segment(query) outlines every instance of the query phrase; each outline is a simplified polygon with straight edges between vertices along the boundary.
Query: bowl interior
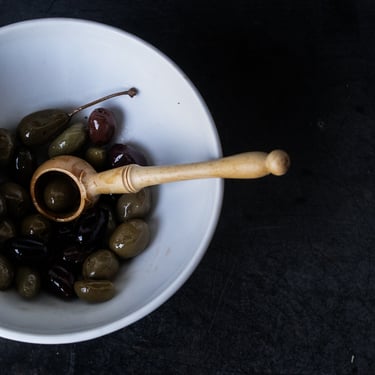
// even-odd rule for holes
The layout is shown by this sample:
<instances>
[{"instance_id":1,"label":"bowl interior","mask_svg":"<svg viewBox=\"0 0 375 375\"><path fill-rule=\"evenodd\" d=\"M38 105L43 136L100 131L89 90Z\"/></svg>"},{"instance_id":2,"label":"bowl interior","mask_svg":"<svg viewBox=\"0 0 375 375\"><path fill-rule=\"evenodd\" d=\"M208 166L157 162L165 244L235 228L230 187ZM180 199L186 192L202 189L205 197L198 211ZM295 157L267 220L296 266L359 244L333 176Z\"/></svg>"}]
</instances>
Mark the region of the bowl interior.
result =
<instances>
[{"instance_id":1,"label":"bowl interior","mask_svg":"<svg viewBox=\"0 0 375 375\"><path fill-rule=\"evenodd\" d=\"M113 110L120 124L116 134L116 141L135 144L146 152L154 164L159 165L209 160L221 156L220 143L212 120L203 101L191 83L173 63L156 49L134 36L108 26L81 20L59 19L44 19L24 22L0 28L0 84L3 94L0 103L1 118L0 127L15 128L21 118L30 112L48 108L61 108L69 111L77 106L101 96L135 86L139 89L139 95L132 99L128 97L115 98L102 105ZM148 220L152 233L152 241L145 252L122 266L120 274L115 281L118 295L106 303L91 305L78 301L66 302L44 294L32 302L24 301L12 290L0 293L0 336L16 340L39 343L62 343L86 340L114 331L134 322L157 308L181 286L194 270L205 252L215 229L220 210L222 197L222 181L217 178L166 184L153 189L154 208ZM78 115L83 118L91 112L91 108Z\"/></svg>"}]
</instances>

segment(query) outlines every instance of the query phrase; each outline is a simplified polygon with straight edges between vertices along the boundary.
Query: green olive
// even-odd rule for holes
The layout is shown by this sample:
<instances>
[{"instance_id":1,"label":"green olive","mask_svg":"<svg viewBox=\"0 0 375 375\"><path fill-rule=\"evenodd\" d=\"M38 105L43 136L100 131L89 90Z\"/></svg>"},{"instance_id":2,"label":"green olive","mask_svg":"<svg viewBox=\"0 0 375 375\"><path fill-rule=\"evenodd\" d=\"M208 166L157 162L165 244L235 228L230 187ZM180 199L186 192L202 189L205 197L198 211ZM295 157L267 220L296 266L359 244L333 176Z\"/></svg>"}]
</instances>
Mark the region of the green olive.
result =
<instances>
[{"instance_id":1,"label":"green olive","mask_svg":"<svg viewBox=\"0 0 375 375\"><path fill-rule=\"evenodd\" d=\"M0 290L4 290L8 288L9 288L13 281L14 275L14 269L12 265L9 261L8 259L1 255L0 256Z\"/></svg>"},{"instance_id":2,"label":"green olive","mask_svg":"<svg viewBox=\"0 0 375 375\"><path fill-rule=\"evenodd\" d=\"M82 270L82 274L85 279L113 279L117 273L119 269L119 262L115 254L111 251L107 249L100 249L89 255L85 260L83 264Z\"/></svg>"},{"instance_id":3,"label":"green olive","mask_svg":"<svg viewBox=\"0 0 375 375\"><path fill-rule=\"evenodd\" d=\"M87 132L86 128L84 124L79 122L72 125L64 131L54 140L50 143L48 151L49 157L54 157L60 155L66 155L73 154L79 151L84 144L87 138Z\"/></svg>"},{"instance_id":4,"label":"green olive","mask_svg":"<svg viewBox=\"0 0 375 375\"><path fill-rule=\"evenodd\" d=\"M5 219L0 220L0 243L4 243L7 240L16 236L16 229L15 225L12 220L8 218L3 218Z\"/></svg>"},{"instance_id":5,"label":"green olive","mask_svg":"<svg viewBox=\"0 0 375 375\"><path fill-rule=\"evenodd\" d=\"M32 298L39 294L40 289L41 281L39 272L27 266L23 266L18 268L15 281L16 283L16 288L18 292L22 297L28 298Z\"/></svg>"},{"instance_id":6,"label":"green olive","mask_svg":"<svg viewBox=\"0 0 375 375\"><path fill-rule=\"evenodd\" d=\"M31 208L31 198L28 190L22 186L13 182L5 182L0 185L0 193L5 198L8 215L14 218L19 218L25 215Z\"/></svg>"},{"instance_id":7,"label":"green olive","mask_svg":"<svg viewBox=\"0 0 375 375\"><path fill-rule=\"evenodd\" d=\"M107 280L81 280L74 283L74 288L75 292L79 298L85 301L93 303L96 302L103 302L108 300L114 297L115 293L115 289L114 285L111 281Z\"/></svg>"},{"instance_id":8,"label":"green olive","mask_svg":"<svg viewBox=\"0 0 375 375\"><path fill-rule=\"evenodd\" d=\"M63 111L58 109L50 109L46 110L43 110L32 113L24 117L18 125L17 130L18 136L25 146L34 146L43 145L50 141L57 134L63 131L70 119L69 115Z\"/></svg>"},{"instance_id":9,"label":"green olive","mask_svg":"<svg viewBox=\"0 0 375 375\"><path fill-rule=\"evenodd\" d=\"M9 130L4 128L0 128L0 166L4 166L9 165L13 155L15 147L15 137L13 133Z\"/></svg>"},{"instance_id":10,"label":"green olive","mask_svg":"<svg viewBox=\"0 0 375 375\"><path fill-rule=\"evenodd\" d=\"M119 225L115 230L111 236L109 241L109 245L110 249L116 253L120 257L125 259L134 257L140 253L145 249L149 242L150 238L150 234L148 224L144 220L140 219L132 219Z\"/></svg>"},{"instance_id":11,"label":"green olive","mask_svg":"<svg viewBox=\"0 0 375 375\"><path fill-rule=\"evenodd\" d=\"M50 234L51 224L49 220L45 217L40 214L32 214L25 217L21 222L20 233L21 235L34 237L43 240L47 240Z\"/></svg>"},{"instance_id":12,"label":"green olive","mask_svg":"<svg viewBox=\"0 0 375 375\"><path fill-rule=\"evenodd\" d=\"M105 166L107 160L107 156L106 149L102 147L89 147L86 151L85 156L85 160L95 168L93 169L99 170L97 171L102 170Z\"/></svg>"},{"instance_id":13,"label":"green olive","mask_svg":"<svg viewBox=\"0 0 375 375\"><path fill-rule=\"evenodd\" d=\"M146 188L136 193L125 194L121 195L116 204L117 218L121 222L134 218L142 218L146 216L149 212L151 207L151 196L150 189Z\"/></svg>"},{"instance_id":14,"label":"green olive","mask_svg":"<svg viewBox=\"0 0 375 375\"><path fill-rule=\"evenodd\" d=\"M79 200L79 191L75 185L68 176L66 176L63 174L55 174L47 184L44 189L43 194L44 202L47 208L54 212L67 212L71 210L75 207L77 200Z\"/></svg>"}]
</instances>

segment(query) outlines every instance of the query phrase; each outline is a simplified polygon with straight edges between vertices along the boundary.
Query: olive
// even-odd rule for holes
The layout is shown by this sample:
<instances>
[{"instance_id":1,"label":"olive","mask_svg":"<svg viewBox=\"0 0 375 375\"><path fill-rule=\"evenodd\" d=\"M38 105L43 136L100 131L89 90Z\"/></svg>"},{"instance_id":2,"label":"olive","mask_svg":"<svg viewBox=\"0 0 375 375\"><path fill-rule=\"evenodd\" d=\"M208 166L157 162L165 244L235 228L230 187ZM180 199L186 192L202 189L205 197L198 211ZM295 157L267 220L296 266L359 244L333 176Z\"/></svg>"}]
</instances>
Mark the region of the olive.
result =
<instances>
[{"instance_id":1,"label":"olive","mask_svg":"<svg viewBox=\"0 0 375 375\"><path fill-rule=\"evenodd\" d=\"M145 155L137 148L131 145L127 144L115 144L111 146L108 152L108 163L111 168L114 168L126 165L133 164L137 164L142 166L146 166L148 164Z\"/></svg>"},{"instance_id":2,"label":"olive","mask_svg":"<svg viewBox=\"0 0 375 375\"><path fill-rule=\"evenodd\" d=\"M144 220L140 219L132 219L119 225L115 230L111 236L109 242L109 248L122 258L129 258L133 257L137 255L145 249L149 242L150 238L150 234L149 230L148 225Z\"/></svg>"},{"instance_id":3,"label":"olive","mask_svg":"<svg viewBox=\"0 0 375 375\"><path fill-rule=\"evenodd\" d=\"M60 109L47 109L31 113L23 118L17 127L17 132L24 145L29 146L33 146L42 145L51 140L55 136L63 131L73 116L84 109L91 106L108 99L122 95L128 95L133 98L137 93L136 88L130 88L132 89L111 94L81 106L75 109L71 113L66 113Z\"/></svg>"},{"instance_id":4,"label":"olive","mask_svg":"<svg viewBox=\"0 0 375 375\"><path fill-rule=\"evenodd\" d=\"M76 204L79 199L79 190L69 177L61 173L57 173L47 184L44 189L43 194L44 202L47 208L54 212L68 212L73 210Z\"/></svg>"},{"instance_id":5,"label":"olive","mask_svg":"<svg viewBox=\"0 0 375 375\"><path fill-rule=\"evenodd\" d=\"M0 166L4 166L9 165L13 155L15 147L15 137L13 133L9 130L4 128L0 128Z\"/></svg>"},{"instance_id":6,"label":"olive","mask_svg":"<svg viewBox=\"0 0 375 375\"><path fill-rule=\"evenodd\" d=\"M98 108L92 111L88 119L88 130L90 139L93 144L99 146L107 144L112 138L114 133L117 126L116 119L113 112L105 108Z\"/></svg>"},{"instance_id":7,"label":"olive","mask_svg":"<svg viewBox=\"0 0 375 375\"><path fill-rule=\"evenodd\" d=\"M110 235L111 235L118 225L117 219L116 218L115 211L111 204L105 200L101 200L99 203L99 207L100 207L107 211L108 215L108 219L106 233L106 240L109 239ZM117 201L113 201L113 203L115 202Z\"/></svg>"},{"instance_id":8,"label":"olive","mask_svg":"<svg viewBox=\"0 0 375 375\"><path fill-rule=\"evenodd\" d=\"M6 201L7 211L9 215L14 218L19 218L25 215L31 208L31 198L29 192L24 187L19 184L12 182L5 182L0 185L0 192L4 197Z\"/></svg>"},{"instance_id":9,"label":"olive","mask_svg":"<svg viewBox=\"0 0 375 375\"><path fill-rule=\"evenodd\" d=\"M74 287L77 296L84 301L93 303L96 302L103 302L111 299L115 294L115 289L114 285L111 281L107 280L81 280L75 282Z\"/></svg>"},{"instance_id":10,"label":"olive","mask_svg":"<svg viewBox=\"0 0 375 375\"><path fill-rule=\"evenodd\" d=\"M88 210L78 218L76 225L76 242L82 245L96 244L97 248L99 248L104 240L107 228L108 218L108 212L106 209L97 206Z\"/></svg>"},{"instance_id":11,"label":"olive","mask_svg":"<svg viewBox=\"0 0 375 375\"><path fill-rule=\"evenodd\" d=\"M0 195L0 218L4 217L5 215L6 217L7 210L5 197L1 194Z\"/></svg>"},{"instance_id":12,"label":"olive","mask_svg":"<svg viewBox=\"0 0 375 375\"><path fill-rule=\"evenodd\" d=\"M41 280L40 273L36 270L32 268L26 266L22 266L17 269L15 281L16 285L17 292L23 297L28 299L35 297L39 293L41 285Z\"/></svg>"},{"instance_id":13,"label":"olive","mask_svg":"<svg viewBox=\"0 0 375 375\"><path fill-rule=\"evenodd\" d=\"M93 253L87 257L83 264L82 270L82 274L84 278L89 279L112 279L117 273L119 269L119 262L115 254L111 251L107 249L100 249Z\"/></svg>"},{"instance_id":14,"label":"olive","mask_svg":"<svg viewBox=\"0 0 375 375\"><path fill-rule=\"evenodd\" d=\"M46 264L49 259L50 253L49 248L45 244L45 243L39 240L27 237L22 236L19 236L8 239L4 244L3 249L3 253L11 260L21 265L28 265L32 266L41 267Z\"/></svg>"},{"instance_id":15,"label":"olive","mask_svg":"<svg viewBox=\"0 0 375 375\"><path fill-rule=\"evenodd\" d=\"M71 272L66 268L61 265L54 265L48 270L45 281L47 289L52 293L60 298L69 299L75 296L74 288L75 278L72 272Z\"/></svg>"},{"instance_id":16,"label":"olive","mask_svg":"<svg viewBox=\"0 0 375 375\"><path fill-rule=\"evenodd\" d=\"M60 258L65 266L70 270L76 273L81 270L82 265L87 257L95 250L95 247L87 246L82 246L78 244L72 244L60 250Z\"/></svg>"},{"instance_id":17,"label":"olive","mask_svg":"<svg viewBox=\"0 0 375 375\"><path fill-rule=\"evenodd\" d=\"M14 268L11 263L7 258L2 255L0 255L0 290L4 290L10 287L13 281L14 275Z\"/></svg>"},{"instance_id":18,"label":"olive","mask_svg":"<svg viewBox=\"0 0 375 375\"><path fill-rule=\"evenodd\" d=\"M32 176L37 166L35 154L32 151L25 147L20 147L16 152L12 160L11 171L12 176L14 181L29 188L29 184Z\"/></svg>"},{"instance_id":19,"label":"olive","mask_svg":"<svg viewBox=\"0 0 375 375\"><path fill-rule=\"evenodd\" d=\"M149 213L151 206L151 196L150 189L146 188L136 193L124 194L119 198L116 205L117 219L122 222L129 219L134 218L140 218L144 217Z\"/></svg>"},{"instance_id":20,"label":"olive","mask_svg":"<svg viewBox=\"0 0 375 375\"><path fill-rule=\"evenodd\" d=\"M0 220L0 243L4 243L7 240L16 236L16 229L15 225L12 220L8 218L3 218L5 219Z\"/></svg>"},{"instance_id":21,"label":"olive","mask_svg":"<svg viewBox=\"0 0 375 375\"><path fill-rule=\"evenodd\" d=\"M107 159L106 151L104 148L100 147L89 147L86 151L85 156L85 160L97 170L101 170L105 168L106 164L106 157Z\"/></svg>"},{"instance_id":22,"label":"olive","mask_svg":"<svg viewBox=\"0 0 375 375\"><path fill-rule=\"evenodd\" d=\"M54 136L62 131L67 125L70 119L69 115L63 111L58 109L47 109L31 113L24 117L18 125L17 130L18 135L24 145L29 146L33 146L42 145L51 140Z\"/></svg>"},{"instance_id":23,"label":"olive","mask_svg":"<svg viewBox=\"0 0 375 375\"><path fill-rule=\"evenodd\" d=\"M66 155L73 154L79 151L84 144L87 138L87 134L85 125L79 122L72 125L61 133L57 138L52 141L49 146L48 153L49 157L54 157L60 155Z\"/></svg>"},{"instance_id":24,"label":"olive","mask_svg":"<svg viewBox=\"0 0 375 375\"><path fill-rule=\"evenodd\" d=\"M34 237L41 240L45 241L49 238L51 230L51 222L45 217L40 214L36 213L37 214L32 214L25 217L22 219L20 227L20 235Z\"/></svg>"}]
</instances>

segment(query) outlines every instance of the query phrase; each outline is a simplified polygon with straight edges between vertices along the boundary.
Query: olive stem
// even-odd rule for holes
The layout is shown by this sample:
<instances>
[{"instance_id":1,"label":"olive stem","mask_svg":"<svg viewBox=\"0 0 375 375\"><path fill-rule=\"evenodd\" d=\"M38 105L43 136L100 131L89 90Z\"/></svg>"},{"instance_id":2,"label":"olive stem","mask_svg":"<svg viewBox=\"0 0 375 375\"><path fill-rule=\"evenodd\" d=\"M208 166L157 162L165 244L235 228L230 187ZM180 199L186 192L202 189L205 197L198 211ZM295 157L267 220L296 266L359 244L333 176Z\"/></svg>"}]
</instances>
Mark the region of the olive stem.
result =
<instances>
[{"instance_id":1,"label":"olive stem","mask_svg":"<svg viewBox=\"0 0 375 375\"><path fill-rule=\"evenodd\" d=\"M94 105L112 98L117 97L123 95L130 95L128 96L133 97L138 93L137 89L133 87L128 90L118 92L105 96L93 101L79 107L74 110L70 113L68 115L70 119L73 116L77 113L89 107Z\"/></svg>"}]
</instances>

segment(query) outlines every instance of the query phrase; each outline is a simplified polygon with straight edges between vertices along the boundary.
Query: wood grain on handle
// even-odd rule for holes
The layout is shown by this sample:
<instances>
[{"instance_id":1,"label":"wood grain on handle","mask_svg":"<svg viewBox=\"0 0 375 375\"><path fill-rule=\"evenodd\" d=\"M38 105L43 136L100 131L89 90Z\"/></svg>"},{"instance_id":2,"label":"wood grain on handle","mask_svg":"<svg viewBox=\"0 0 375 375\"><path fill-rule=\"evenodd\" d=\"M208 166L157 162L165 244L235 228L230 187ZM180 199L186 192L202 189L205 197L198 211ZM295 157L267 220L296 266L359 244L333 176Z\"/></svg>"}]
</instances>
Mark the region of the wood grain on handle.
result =
<instances>
[{"instance_id":1,"label":"wood grain on handle","mask_svg":"<svg viewBox=\"0 0 375 375\"><path fill-rule=\"evenodd\" d=\"M96 194L109 194L134 193L145 187L171 182L195 179L211 178L250 179L259 178L271 174L279 176L285 174L289 168L290 162L289 156L283 150L275 150L268 154L263 152L248 152L210 161L185 164L162 166L154 166L144 167L136 165L132 165L118 168L97 174L90 177L90 182L87 189Z\"/></svg>"}]
</instances>

